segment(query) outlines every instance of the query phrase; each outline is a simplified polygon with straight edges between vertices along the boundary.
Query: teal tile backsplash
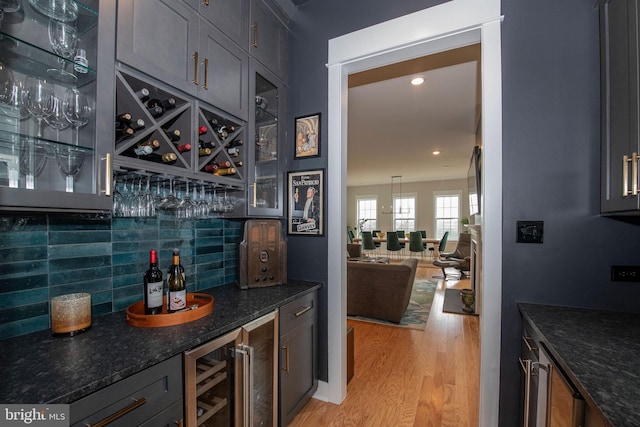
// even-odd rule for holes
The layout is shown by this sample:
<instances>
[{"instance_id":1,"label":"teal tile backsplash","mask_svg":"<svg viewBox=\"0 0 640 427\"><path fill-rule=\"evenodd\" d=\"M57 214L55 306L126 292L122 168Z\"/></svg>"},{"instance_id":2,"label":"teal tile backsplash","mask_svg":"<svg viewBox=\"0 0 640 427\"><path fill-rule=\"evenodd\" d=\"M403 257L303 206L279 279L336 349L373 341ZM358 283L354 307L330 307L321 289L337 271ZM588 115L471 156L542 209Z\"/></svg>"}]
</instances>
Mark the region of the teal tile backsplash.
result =
<instances>
[{"instance_id":1,"label":"teal tile backsplash","mask_svg":"<svg viewBox=\"0 0 640 427\"><path fill-rule=\"evenodd\" d=\"M142 299L142 275L148 267L150 249L158 249L160 269L166 273L171 261L171 254L174 248L180 249L181 259L187 278L187 290L192 292L236 281L238 262L238 245L242 238L243 222L222 219L180 220L169 218L113 218L106 216L49 214L20 217L8 215L0 216L0 340L49 328L49 302L52 297L68 293L89 292L92 297L92 313L94 317L106 313L125 310L129 305Z\"/></svg>"}]
</instances>

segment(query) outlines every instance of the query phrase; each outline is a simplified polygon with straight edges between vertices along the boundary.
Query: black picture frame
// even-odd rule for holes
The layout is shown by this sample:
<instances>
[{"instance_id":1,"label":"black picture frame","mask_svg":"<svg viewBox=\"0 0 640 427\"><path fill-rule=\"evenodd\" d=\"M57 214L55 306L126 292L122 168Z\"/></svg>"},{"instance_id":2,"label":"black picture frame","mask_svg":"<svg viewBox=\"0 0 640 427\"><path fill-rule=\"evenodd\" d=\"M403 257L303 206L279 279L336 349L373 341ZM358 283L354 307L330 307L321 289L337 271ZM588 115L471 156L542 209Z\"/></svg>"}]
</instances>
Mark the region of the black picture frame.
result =
<instances>
[{"instance_id":1,"label":"black picture frame","mask_svg":"<svg viewBox=\"0 0 640 427\"><path fill-rule=\"evenodd\" d=\"M287 186L288 202L287 225L287 235L324 236L324 169L318 169L312 170L288 172Z\"/></svg>"},{"instance_id":2,"label":"black picture frame","mask_svg":"<svg viewBox=\"0 0 640 427\"><path fill-rule=\"evenodd\" d=\"M321 119L321 113L316 113L310 115L295 117L294 139L294 159L302 159L319 157L321 150L321 139L320 135Z\"/></svg>"}]
</instances>

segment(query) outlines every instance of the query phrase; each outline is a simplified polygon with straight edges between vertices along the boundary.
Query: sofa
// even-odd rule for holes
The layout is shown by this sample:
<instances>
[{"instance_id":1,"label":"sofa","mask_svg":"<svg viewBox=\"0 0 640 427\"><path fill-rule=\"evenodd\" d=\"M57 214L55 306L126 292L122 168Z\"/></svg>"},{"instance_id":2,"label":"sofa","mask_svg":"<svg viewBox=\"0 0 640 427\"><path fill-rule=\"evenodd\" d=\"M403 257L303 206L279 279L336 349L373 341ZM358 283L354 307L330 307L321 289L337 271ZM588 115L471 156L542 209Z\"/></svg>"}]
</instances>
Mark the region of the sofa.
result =
<instances>
[{"instance_id":1,"label":"sofa","mask_svg":"<svg viewBox=\"0 0 640 427\"><path fill-rule=\"evenodd\" d=\"M408 258L397 264L391 264L356 261L347 261L347 314L353 316L361 316L399 323L409 303L418 262L416 258Z\"/></svg>"}]
</instances>

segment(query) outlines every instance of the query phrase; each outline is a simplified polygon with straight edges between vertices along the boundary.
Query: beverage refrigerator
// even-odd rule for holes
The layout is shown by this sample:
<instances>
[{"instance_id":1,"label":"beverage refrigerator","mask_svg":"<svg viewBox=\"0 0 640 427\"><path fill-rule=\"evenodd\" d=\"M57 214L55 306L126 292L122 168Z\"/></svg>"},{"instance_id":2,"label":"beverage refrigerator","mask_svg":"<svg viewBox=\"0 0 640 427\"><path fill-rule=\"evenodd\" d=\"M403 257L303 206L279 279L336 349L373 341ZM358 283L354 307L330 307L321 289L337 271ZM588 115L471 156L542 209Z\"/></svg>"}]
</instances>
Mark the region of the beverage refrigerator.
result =
<instances>
[{"instance_id":1,"label":"beverage refrigerator","mask_svg":"<svg viewBox=\"0 0 640 427\"><path fill-rule=\"evenodd\" d=\"M205 426L262 427L272 426L276 427L278 423L277 409L278 387L278 311L276 310L237 329L194 349L184 352L185 388L185 417L187 427Z\"/></svg>"}]
</instances>

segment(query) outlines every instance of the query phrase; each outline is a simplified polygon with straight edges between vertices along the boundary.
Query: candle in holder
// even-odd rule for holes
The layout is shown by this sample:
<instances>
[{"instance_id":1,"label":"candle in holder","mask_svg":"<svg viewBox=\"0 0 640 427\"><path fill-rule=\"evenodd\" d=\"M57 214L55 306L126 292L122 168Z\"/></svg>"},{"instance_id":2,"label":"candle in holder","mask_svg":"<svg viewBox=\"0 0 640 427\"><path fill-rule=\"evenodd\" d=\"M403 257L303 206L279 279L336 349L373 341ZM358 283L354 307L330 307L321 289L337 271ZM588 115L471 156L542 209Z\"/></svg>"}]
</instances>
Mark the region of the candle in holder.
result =
<instances>
[{"instance_id":1,"label":"candle in holder","mask_svg":"<svg viewBox=\"0 0 640 427\"><path fill-rule=\"evenodd\" d=\"M88 293L75 293L55 297L51 299L51 328L54 335L74 335L88 329L91 325L91 295Z\"/></svg>"}]
</instances>

